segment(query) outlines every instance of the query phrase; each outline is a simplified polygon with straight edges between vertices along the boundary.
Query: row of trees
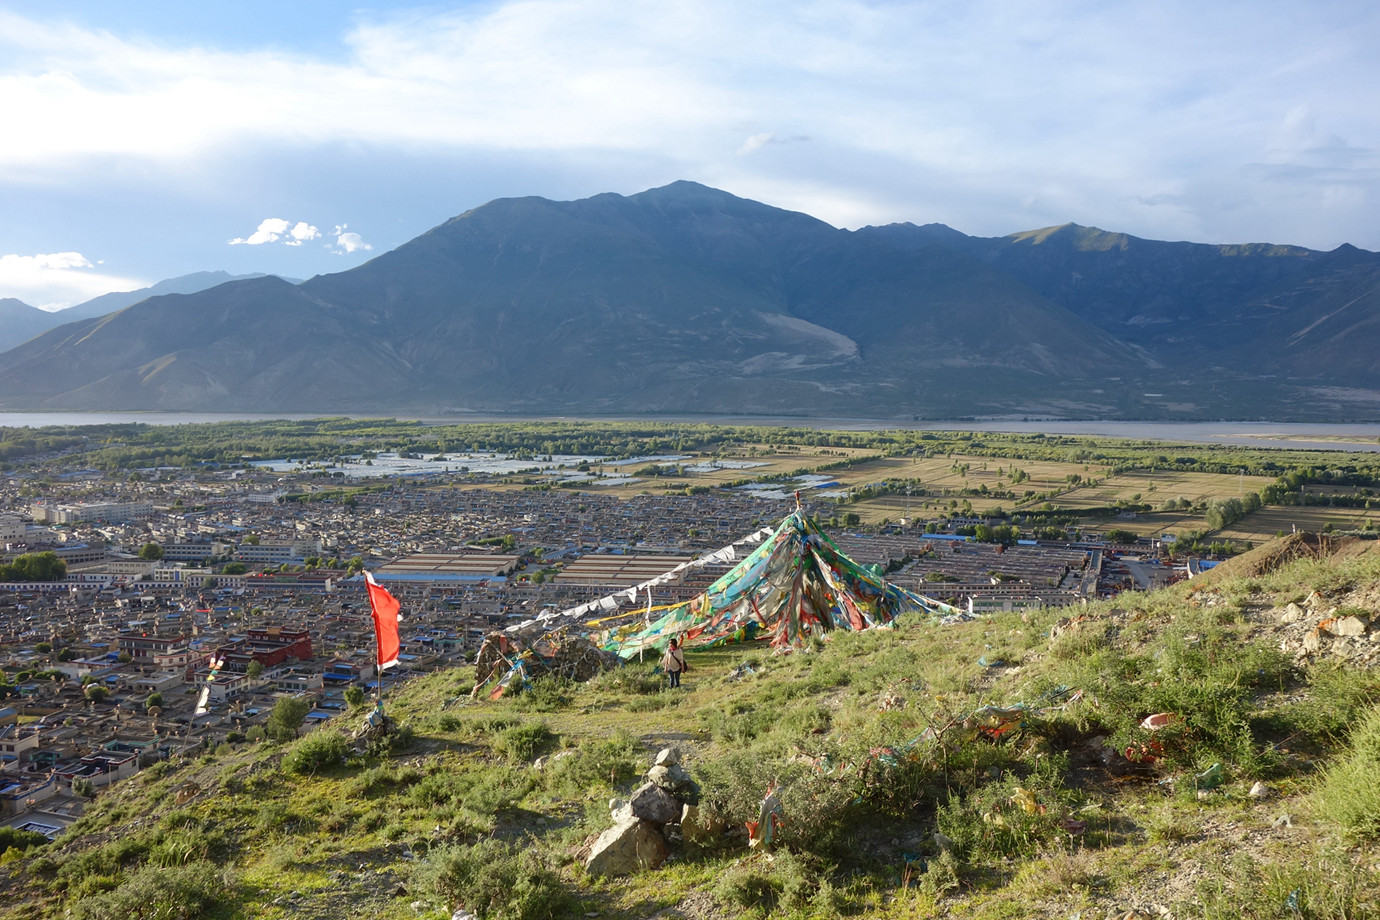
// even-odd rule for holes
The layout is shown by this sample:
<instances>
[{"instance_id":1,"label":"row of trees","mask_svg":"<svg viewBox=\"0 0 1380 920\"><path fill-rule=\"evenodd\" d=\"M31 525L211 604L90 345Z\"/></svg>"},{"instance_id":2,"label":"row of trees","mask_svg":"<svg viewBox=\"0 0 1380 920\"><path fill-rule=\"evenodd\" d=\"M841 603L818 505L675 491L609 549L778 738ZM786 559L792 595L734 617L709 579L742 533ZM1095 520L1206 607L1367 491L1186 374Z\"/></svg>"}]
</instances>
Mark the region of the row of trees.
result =
<instances>
[{"instance_id":1,"label":"row of trees","mask_svg":"<svg viewBox=\"0 0 1380 920\"><path fill-rule=\"evenodd\" d=\"M28 553L19 555L9 563L0 564L0 582L49 582L61 580L65 577L67 570L66 562L61 559L51 550L39 553Z\"/></svg>"}]
</instances>

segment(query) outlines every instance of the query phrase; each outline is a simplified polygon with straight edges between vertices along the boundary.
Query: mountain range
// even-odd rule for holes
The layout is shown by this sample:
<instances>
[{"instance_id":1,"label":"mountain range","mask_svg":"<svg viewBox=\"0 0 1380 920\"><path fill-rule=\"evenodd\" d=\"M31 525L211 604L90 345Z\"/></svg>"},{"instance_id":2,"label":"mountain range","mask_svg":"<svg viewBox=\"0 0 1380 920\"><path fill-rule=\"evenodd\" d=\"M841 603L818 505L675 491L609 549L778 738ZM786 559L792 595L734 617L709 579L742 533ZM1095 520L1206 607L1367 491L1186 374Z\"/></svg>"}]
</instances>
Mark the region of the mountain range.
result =
<instances>
[{"instance_id":1,"label":"mountain range","mask_svg":"<svg viewBox=\"0 0 1380 920\"><path fill-rule=\"evenodd\" d=\"M175 293L195 293L229 281L263 276L262 274L232 275L223 271L205 271L165 280L146 288L125 292L111 292L58 311L50 311L34 307L14 298L0 299L0 353L50 329L81 319L99 317L132 305L153 296Z\"/></svg>"},{"instance_id":2,"label":"mountain range","mask_svg":"<svg viewBox=\"0 0 1380 920\"><path fill-rule=\"evenodd\" d=\"M605 194L568 203L532 198L501 199L467 212L356 268L294 284L272 276L230 281L193 293L158 293L115 311L56 327L0 355L0 406L7 408L153 409L203 411L768 415L885 418L954 418L983 415L1131 418L1373 419L1380 416L1380 255L1345 246L1329 253L1269 244L1227 245L1151 241L1072 224L996 238L971 237L941 225L898 224L851 231L689 181L628 196Z\"/></svg>"}]
</instances>

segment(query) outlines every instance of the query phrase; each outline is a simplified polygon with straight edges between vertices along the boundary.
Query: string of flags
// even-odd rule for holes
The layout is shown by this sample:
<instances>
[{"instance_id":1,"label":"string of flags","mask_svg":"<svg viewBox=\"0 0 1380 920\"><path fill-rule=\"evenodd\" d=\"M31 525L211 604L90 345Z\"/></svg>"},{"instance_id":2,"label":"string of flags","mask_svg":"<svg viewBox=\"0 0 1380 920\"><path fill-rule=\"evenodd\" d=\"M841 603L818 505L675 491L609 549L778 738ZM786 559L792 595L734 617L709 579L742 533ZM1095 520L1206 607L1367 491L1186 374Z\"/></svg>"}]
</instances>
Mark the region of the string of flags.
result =
<instances>
[{"instance_id":1,"label":"string of flags","mask_svg":"<svg viewBox=\"0 0 1380 920\"><path fill-rule=\"evenodd\" d=\"M578 618L596 612L608 612L620 609L621 601L636 602L639 593L646 592L650 608L652 589L675 580L687 569L703 567L710 564L735 561L742 550L749 545L760 543L774 533L774 528L764 527L730 545L678 565L666 572L632 587L620 590L604 597L562 610L548 610L535 617L509 627L505 631L510 633L523 631L535 625L547 623L554 620Z\"/></svg>"}]
</instances>

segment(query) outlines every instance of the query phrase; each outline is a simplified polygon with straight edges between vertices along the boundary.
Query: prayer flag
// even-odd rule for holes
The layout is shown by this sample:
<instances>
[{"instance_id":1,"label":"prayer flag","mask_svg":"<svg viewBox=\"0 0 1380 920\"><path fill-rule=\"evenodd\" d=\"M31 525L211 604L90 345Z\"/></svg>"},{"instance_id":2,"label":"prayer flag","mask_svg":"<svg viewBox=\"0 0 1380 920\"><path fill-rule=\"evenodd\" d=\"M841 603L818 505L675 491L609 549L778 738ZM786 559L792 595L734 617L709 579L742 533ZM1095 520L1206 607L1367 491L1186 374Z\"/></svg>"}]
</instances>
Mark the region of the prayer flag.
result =
<instances>
[{"instance_id":1,"label":"prayer flag","mask_svg":"<svg viewBox=\"0 0 1380 920\"><path fill-rule=\"evenodd\" d=\"M367 588L376 634L377 660L379 671L398 664L400 650L399 625L400 602L385 588L377 583L372 575L365 570Z\"/></svg>"}]
</instances>

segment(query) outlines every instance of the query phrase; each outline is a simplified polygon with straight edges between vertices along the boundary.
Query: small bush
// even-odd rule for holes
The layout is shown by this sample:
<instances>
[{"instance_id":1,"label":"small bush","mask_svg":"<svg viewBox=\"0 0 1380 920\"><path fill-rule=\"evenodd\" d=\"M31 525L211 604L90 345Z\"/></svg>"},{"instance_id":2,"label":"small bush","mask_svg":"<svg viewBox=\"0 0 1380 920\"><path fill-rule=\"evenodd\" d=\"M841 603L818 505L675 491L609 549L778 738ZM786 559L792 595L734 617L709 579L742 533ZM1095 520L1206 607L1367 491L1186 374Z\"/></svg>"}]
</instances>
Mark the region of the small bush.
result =
<instances>
[{"instance_id":1,"label":"small bush","mask_svg":"<svg viewBox=\"0 0 1380 920\"><path fill-rule=\"evenodd\" d=\"M853 821L861 804L857 783L851 776L843 777L821 772L811 763L789 753L769 748L740 748L713 759L697 762L695 775L700 784L702 804L725 817L730 823L739 824L757 820L765 792L770 784L778 783L777 799L781 802L784 819L777 839L783 849L827 857L839 854L846 849Z\"/></svg>"},{"instance_id":2,"label":"small bush","mask_svg":"<svg viewBox=\"0 0 1380 920\"><path fill-rule=\"evenodd\" d=\"M1244 854L1206 873L1198 886L1195 915L1208 920L1238 920L1242 918L1306 918L1310 920L1344 920L1373 915L1373 904L1363 902L1362 874L1356 871L1347 855L1346 854L1304 855L1281 864L1260 864Z\"/></svg>"},{"instance_id":3,"label":"small bush","mask_svg":"<svg viewBox=\"0 0 1380 920\"><path fill-rule=\"evenodd\" d=\"M555 736L544 721L530 723L522 723L503 730L494 737L491 743L492 749L513 763L530 763L542 749L555 740Z\"/></svg>"},{"instance_id":4,"label":"small bush","mask_svg":"<svg viewBox=\"0 0 1380 920\"><path fill-rule=\"evenodd\" d=\"M322 729L311 734L297 742L283 759L282 766L285 771L300 775L317 773L317 771L341 765L349 754L348 744L343 735L328 729Z\"/></svg>"},{"instance_id":5,"label":"small bush","mask_svg":"<svg viewBox=\"0 0 1380 920\"><path fill-rule=\"evenodd\" d=\"M635 697L628 701L626 708L628 712L635 713L652 712L679 706L685 701L686 697L679 693L664 692L645 696Z\"/></svg>"},{"instance_id":6,"label":"small bush","mask_svg":"<svg viewBox=\"0 0 1380 920\"><path fill-rule=\"evenodd\" d=\"M714 895L726 908L742 910L757 910L768 913L774 909L781 892L779 884L773 877L766 865L761 863L742 863L733 866L719 876L712 889Z\"/></svg>"},{"instance_id":7,"label":"small bush","mask_svg":"<svg viewBox=\"0 0 1380 920\"><path fill-rule=\"evenodd\" d=\"M491 816L503 810L512 808L530 792L535 781L531 771L510 767L491 768L452 772L447 770L432 773L408 789L408 798L417 805L429 809L464 807L479 815Z\"/></svg>"},{"instance_id":8,"label":"small bush","mask_svg":"<svg viewBox=\"0 0 1380 920\"><path fill-rule=\"evenodd\" d=\"M743 745L768 732L783 717L780 707L765 705L757 705L756 701L736 700L716 709L707 710L702 716L706 729L716 741L725 744Z\"/></svg>"},{"instance_id":9,"label":"small bush","mask_svg":"<svg viewBox=\"0 0 1380 920\"><path fill-rule=\"evenodd\" d=\"M30 848L44 845L49 842L44 835L36 832L19 830L9 827L0 827L0 855L12 848L22 851Z\"/></svg>"},{"instance_id":10,"label":"small bush","mask_svg":"<svg viewBox=\"0 0 1380 920\"><path fill-rule=\"evenodd\" d=\"M1057 816L1078 802L1062 785L1062 778L1067 769L1067 755L1048 755L1038 760L1032 773L1022 778L1013 773L998 781L989 782L941 806L937 816L939 829L957 844L958 854L973 862L996 862L1003 859L1033 857L1061 835L1056 822Z\"/></svg>"},{"instance_id":11,"label":"small bush","mask_svg":"<svg viewBox=\"0 0 1380 920\"><path fill-rule=\"evenodd\" d=\"M492 838L469 846L449 846L435 851L417 870L414 886L448 911L460 906L474 913L482 920L559 920L582 914L582 907L556 870L538 851L528 847L516 848Z\"/></svg>"},{"instance_id":12,"label":"small bush","mask_svg":"<svg viewBox=\"0 0 1380 920\"><path fill-rule=\"evenodd\" d=\"M587 686L593 689L608 690L635 695L644 695L655 694L666 687L666 679L655 662L629 662L620 667L601 672L588 682Z\"/></svg>"},{"instance_id":13,"label":"small bush","mask_svg":"<svg viewBox=\"0 0 1380 920\"><path fill-rule=\"evenodd\" d=\"M576 686L572 680L551 674L539 676L526 690L514 697L514 706L521 710L533 712L556 712L568 706L573 699Z\"/></svg>"},{"instance_id":14,"label":"small bush","mask_svg":"<svg viewBox=\"0 0 1380 920\"><path fill-rule=\"evenodd\" d=\"M135 917L144 920L193 920L210 915L219 908L233 902L235 893L233 882L216 866L208 862L198 862L170 868L148 866L130 875L111 891L80 898L69 904L67 913L75 920L128 920Z\"/></svg>"},{"instance_id":15,"label":"small bush","mask_svg":"<svg viewBox=\"0 0 1380 920\"><path fill-rule=\"evenodd\" d=\"M1380 841L1380 783L1375 782L1380 773L1380 707L1374 707L1352 733L1349 750L1328 769L1316 799L1316 808L1320 816L1338 825L1347 839L1354 841Z\"/></svg>"},{"instance_id":16,"label":"small bush","mask_svg":"<svg viewBox=\"0 0 1380 920\"><path fill-rule=\"evenodd\" d=\"M583 796L589 789L603 786L616 787L637 777L641 770L643 760L641 746L629 733L621 732L612 739L594 739L585 741L574 751L551 762L543 772L543 780L548 790Z\"/></svg>"},{"instance_id":17,"label":"small bush","mask_svg":"<svg viewBox=\"0 0 1380 920\"><path fill-rule=\"evenodd\" d=\"M386 793L399 788L409 786L422 780L423 774L416 767L405 767L392 764L387 764L367 769L352 780L347 788L347 794L351 797L371 796Z\"/></svg>"},{"instance_id":18,"label":"small bush","mask_svg":"<svg viewBox=\"0 0 1380 920\"><path fill-rule=\"evenodd\" d=\"M163 837L149 852L147 861L149 865L167 868L192 864L210 859L215 848L215 840L199 830L184 828L172 832Z\"/></svg>"}]
</instances>

